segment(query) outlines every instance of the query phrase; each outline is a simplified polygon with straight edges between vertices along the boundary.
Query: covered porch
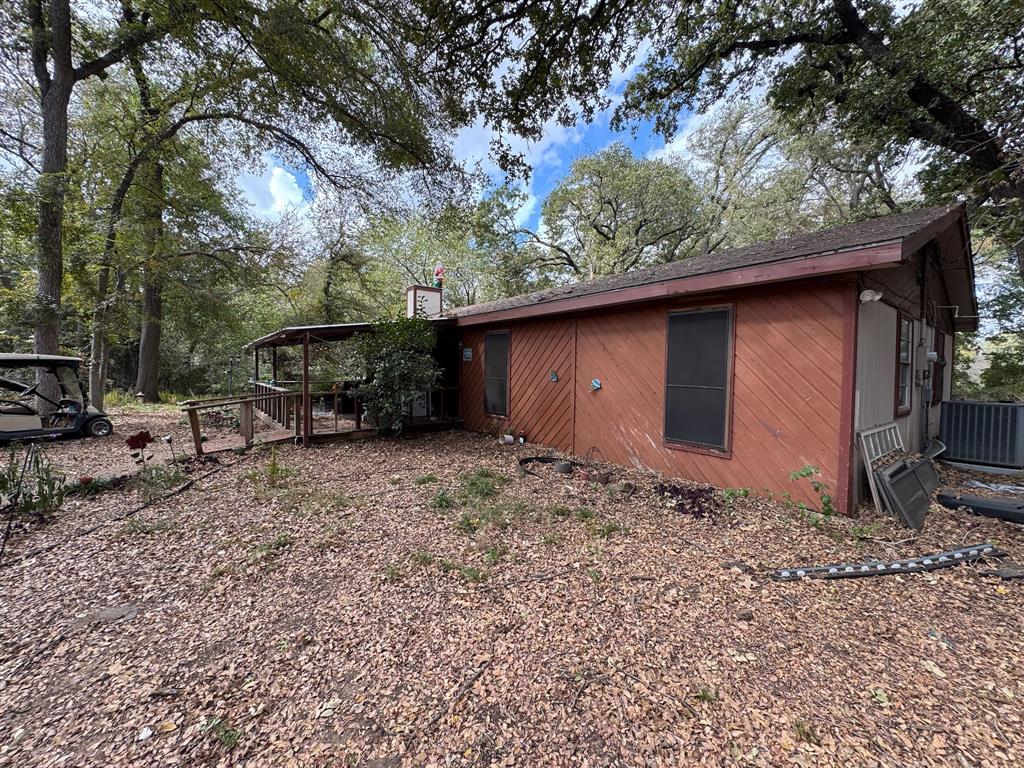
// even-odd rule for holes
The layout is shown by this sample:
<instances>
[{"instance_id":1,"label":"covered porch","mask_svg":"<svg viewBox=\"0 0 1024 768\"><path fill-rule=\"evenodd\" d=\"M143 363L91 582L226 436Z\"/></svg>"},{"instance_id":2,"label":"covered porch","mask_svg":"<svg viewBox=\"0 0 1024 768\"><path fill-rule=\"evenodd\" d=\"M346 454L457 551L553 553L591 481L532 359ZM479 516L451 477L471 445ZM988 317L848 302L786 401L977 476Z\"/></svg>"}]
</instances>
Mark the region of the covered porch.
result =
<instances>
[{"instance_id":1,"label":"covered porch","mask_svg":"<svg viewBox=\"0 0 1024 768\"><path fill-rule=\"evenodd\" d=\"M373 434L377 427L367 417L357 389L364 381L360 372L347 370L343 344L357 334L374 332L372 322L286 327L251 342L246 348L252 352L253 365L250 392L232 397L187 401L182 410L187 414L197 455L249 446L256 442L267 443L293 441L308 447L314 440L359 438ZM458 344L452 320L431 319L435 333L434 358L442 373L437 386L418 395L409 405L407 427L416 430L444 429L460 425ZM210 439L203 431L204 421L237 421L237 434Z\"/></svg>"}]
</instances>

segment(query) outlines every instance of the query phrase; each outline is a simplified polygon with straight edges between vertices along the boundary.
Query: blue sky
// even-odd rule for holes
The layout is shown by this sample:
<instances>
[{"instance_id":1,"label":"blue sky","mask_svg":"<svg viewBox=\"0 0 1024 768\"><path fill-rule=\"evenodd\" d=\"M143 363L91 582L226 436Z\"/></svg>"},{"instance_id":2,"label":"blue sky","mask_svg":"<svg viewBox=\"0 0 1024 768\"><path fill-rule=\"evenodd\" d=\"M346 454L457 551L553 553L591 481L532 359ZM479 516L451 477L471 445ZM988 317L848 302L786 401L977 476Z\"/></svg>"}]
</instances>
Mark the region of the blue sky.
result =
<instances>
[{"instance_id":1,"label":"blue sky","mask_svg":"<svg viewBox=\"0 0 1024 768\"><path fill-rule=\"evenodd\" d=\"M535 229L539 222L541 202L568 172L573 161L582 156L601 150L617 140L623 142L638 156L646 155L665 147L662 138L654 134L650 122L638 124L635 131L612 131L609 125L611 109L598 114L591 124L580 123L568 128L552 121L546 125L542 138L536 142L526 142L515 137L509 143L522 153L533 170L526 191L529 197L519 216L520 223ZM303 210L312 199L314 188L307 174L301 169L289 166L273 155L267 152L262 173L246 173L238 180L256 215L273 220L289 210ZM486 126L478 123L465 129L453 138L453 151L458 159L467 163L479 162L495 184L501 183L504 178L488 155L492 134Z\"/></svg>"}]
</instances>

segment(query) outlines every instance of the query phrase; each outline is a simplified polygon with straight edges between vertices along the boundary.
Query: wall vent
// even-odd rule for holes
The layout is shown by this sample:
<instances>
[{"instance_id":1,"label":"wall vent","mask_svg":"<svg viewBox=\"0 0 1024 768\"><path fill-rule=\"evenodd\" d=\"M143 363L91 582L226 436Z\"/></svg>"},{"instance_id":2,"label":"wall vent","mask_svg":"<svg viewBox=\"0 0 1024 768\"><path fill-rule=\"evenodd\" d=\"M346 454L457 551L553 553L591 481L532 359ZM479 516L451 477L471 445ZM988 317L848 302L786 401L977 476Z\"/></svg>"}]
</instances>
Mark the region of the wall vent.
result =
<instances>
[{"instance_id":1,"label":"wall vent","mask_svg":"<svg viewBox=\"0 0 1024 768\"><path fill-rule=\"evenodd\" d=\"M1013 468L1024 470L1024 404L993 403L972 401L943 401L941 405L940 440L948 447L942 458L946 460Z\"/></svg>"}]
</instances>

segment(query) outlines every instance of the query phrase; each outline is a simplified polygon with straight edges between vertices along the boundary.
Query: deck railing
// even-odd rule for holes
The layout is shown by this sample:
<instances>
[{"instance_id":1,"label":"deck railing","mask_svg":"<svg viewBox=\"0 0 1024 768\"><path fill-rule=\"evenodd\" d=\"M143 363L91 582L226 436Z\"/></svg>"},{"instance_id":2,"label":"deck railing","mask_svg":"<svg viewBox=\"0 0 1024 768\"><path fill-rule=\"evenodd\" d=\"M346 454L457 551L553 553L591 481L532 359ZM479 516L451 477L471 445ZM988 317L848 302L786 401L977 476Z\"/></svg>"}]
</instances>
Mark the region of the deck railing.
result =
<instances>
[{"instance_id":1,"label":"deck railing","mask_svg":"<svg viewBox=\"0 0 1024 768\"><path fill-rule=\"evenodd\" d=\"M296 415L300 412L301 393L285 391L271 394L258 394L185 401L182 405L182 411L187 415L197 457L204 454L200 414L209 411L238 410L238 429L244 445L251 445L255 434L257 417L264 422L267 414L261 410L257 416L257 407L275 409L284 414L292 414L291 420L295 427L294 435L300 435L300 422ZM272 400L284 401L279 405L271 405Z\"/></svg>"},{"instance_id":2,"label":"deck railing","mask_svg":"<svg viewBox=\"0 0 1024 768\"><path fill-rule=\"evenodd\" d=\"M290 395L299 394L282 387L259 381L254 382L255 407L257 416L270 426L280 429L288 429L295 421L295 398Z\"/></svg>"},{"instance_id":3,"label":"deck railing","mask_svg":"<svg viewBox=\"0 0 1024 768\"><path fill-rule=\"evenodd\" d=\"M274 384L253 381L253 394L240 396L184 401L182 410L188 418L196 453L199 457L204 454L204 438L201 427L201 415L205 412L237 412L239 434L243 445L251 445L256 437L258 423L270 429L272 433L262 432L263 439L276 440L302 437L304 445L314 436L353 434L363 430L363 404L358 396L336 384L330 389L309 392L305 402L303 393ZM459 419L459 389L455 387L438 387L425 393L410 406L409 417L413 425L423 426L452 424ZM211 450L222 450L233 445L224 446L224 438L218 438Z\"/></svg>"}]
</instances>

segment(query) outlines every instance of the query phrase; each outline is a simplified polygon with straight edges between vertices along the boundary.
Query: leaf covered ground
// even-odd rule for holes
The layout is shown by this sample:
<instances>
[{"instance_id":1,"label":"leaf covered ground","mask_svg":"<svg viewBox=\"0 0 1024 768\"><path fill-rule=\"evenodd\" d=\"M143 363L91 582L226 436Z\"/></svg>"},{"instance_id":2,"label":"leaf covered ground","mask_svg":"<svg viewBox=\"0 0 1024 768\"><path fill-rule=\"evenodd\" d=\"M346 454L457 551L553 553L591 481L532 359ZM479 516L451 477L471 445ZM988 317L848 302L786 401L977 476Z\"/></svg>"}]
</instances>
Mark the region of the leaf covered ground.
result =
<instances>
[{"instance_id":1,"label":"leaf covered ground","mask_svg":"<svg viewBox=\"0 0 1024 768\"><path fill-rule=\"evenodd\" d=\"M132 483L89 497L72 497L51 524L17 531L0 570L0 766L204 765L335 766L1020 765L1024 662L1024 584L984 577L974 565L908 576L779 584L767 578L775 567L914 555L989 540L1024 561L1022 527L934 507L920 537L884 519L834 519L814 526L805 513L782 502L738 493L687 496L682 511L655 492L659 478L617 468L608 487L538 468L539 477L517 473L517 460L537 447L499 447L491 437L450 433L219 455L217 463L189 463L174 484L193 478L193 486L132 516L123 515L166 490ZM176 414L121 415L111 439L55 443L47 452L71 477L133 471L123 435L142 427L187 438ZM165 446L153 446L157 463L169 455Z\"/></svg>"}]
</instances>

